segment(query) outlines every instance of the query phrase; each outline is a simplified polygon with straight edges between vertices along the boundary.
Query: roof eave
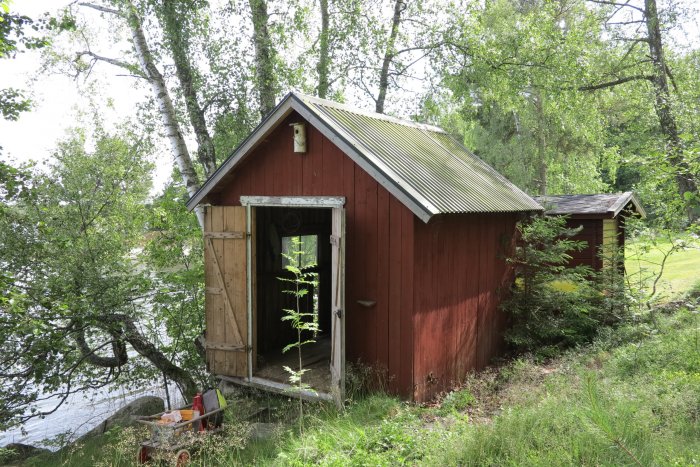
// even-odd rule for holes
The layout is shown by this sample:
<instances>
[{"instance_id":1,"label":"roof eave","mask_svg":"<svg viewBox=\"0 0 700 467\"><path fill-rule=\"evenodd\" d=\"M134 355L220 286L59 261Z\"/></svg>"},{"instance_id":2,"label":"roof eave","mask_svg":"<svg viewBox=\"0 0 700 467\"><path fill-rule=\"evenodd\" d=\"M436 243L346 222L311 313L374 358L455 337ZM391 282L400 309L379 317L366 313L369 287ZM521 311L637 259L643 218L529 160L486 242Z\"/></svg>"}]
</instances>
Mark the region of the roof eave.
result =
<instances>
[{"instance_id":1,"label":"roof eave","mask_svg":"<svg viewBox=\"0 0 700 467\"><path fill-rule=\"evenodd\" d=\"M368 173L381 185L408 208L426 224L435 215L440 214L439 210L426 199L406 184L403 186L398 183L401 178L380 161L367 152L360 149L357 141L352 141L351 137L333 126L321 117L308 105L296 95L292 94L293 105L295 110L361 168Z\"/></svg>"},{"instance_id":2,"label":"roof eave","mask_svg":"<svg viewBox=\"0 0 700 467\"><path fill-rule=\"evenodd\" d=\"M229 157L191 198L186 204L187 209L191 211L198 205L206 201L212 190L274 130L282 119L286 118L292 111L296 111L351 159L426 224L432 217L444 213L418 192L381 161L362 148L360 143L317 113L304 99L309 99L313 103L314 99L307 96L300 97L291 91L280 102L261 122L241 144L233 151ZM543 207L534 200L535 206L507 212L531 212L544 211Z\"/></svg>"},{"instance_id":3,"label":"roof eave","mask_svg":"<svg viewBox=\"0 0 700 467\"><path fill-rule=\"evenodd\" d=\"M297 96L290 92L282 100L235 150L229 157L188 201L185 206L190 211L205 200L214 187L257 146L261 143L264 138L274 130L279 122L293 111L297 112L335 144L356 163L373 177L393 195L409 208L416 216L426 223L435 215L440 213L438 209L416 193L412 193L410 187L404 188L393 182L387 175L388 168L379 166L379 163L362 152L347 138L330 126Z\"/></svg>"},{"instance_id":4,"label":"roof eave","mask_svg":"<svg viewBox=\"0 0 700 467\"><path fill-rule=\"evenodd\" d=\"M276 128L278 122L290 114L293 109L291 97L293 93L288 93L273 110L269 112L256 128L245 138L226 160L190 199L186 204L188 211L191 211L204 200L211 191L230 171L234 167L253 149L262 142L262 140Z\"/></svg>"},{"instance_id":5,"label":"roof eave","mask_svg":"<svg viewBox=\"0 0 700 467\"><path fill-rule=\"evenodd\" d=\"M636 211L640 216L642 218L646 218L647 215L641 203L634 192L630 191L622 194L614 204L608 209L608 213L612 215L613 218L618 216L621 211L631 202L633 205Z\"/></svg>"}]
</instances>

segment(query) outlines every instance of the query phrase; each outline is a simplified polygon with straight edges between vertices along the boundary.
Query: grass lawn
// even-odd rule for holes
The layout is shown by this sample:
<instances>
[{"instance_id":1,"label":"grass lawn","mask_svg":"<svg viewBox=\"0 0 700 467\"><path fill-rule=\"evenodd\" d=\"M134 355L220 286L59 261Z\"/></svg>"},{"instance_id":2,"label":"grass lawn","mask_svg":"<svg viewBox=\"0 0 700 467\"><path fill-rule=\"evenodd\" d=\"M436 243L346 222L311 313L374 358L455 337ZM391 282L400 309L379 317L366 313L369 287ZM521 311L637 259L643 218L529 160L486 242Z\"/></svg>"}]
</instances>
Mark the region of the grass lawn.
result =
<instances>
[{"instance_id":1,"label":"grass lawn","mask_svg":"<svg viewBox=\"0 0 700 467\"><path fill-rule=\"evenodd\" d=\"M659 282L659 291L667 297L679 295L688 291L700 280L700 240L689 238L684 240L689 247L684 250L675 252L668 257L661 280ZM671 243L667 241L660 241L655 244L648 242L628 242L625 253L626 261L626 269L631 280L639 280L640 276L645 277L657 274L665 253L671 249Z\"/></svg>"}]
</instances>

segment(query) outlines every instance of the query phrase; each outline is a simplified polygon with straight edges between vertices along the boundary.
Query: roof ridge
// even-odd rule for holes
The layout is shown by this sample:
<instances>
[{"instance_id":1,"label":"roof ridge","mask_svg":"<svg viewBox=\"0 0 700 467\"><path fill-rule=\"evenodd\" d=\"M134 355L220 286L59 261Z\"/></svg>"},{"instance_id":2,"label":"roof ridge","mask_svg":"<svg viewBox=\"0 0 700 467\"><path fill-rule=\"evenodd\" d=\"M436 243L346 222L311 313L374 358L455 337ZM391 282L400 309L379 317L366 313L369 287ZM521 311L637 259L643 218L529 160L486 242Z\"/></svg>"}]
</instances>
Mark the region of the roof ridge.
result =
<instances>
[{"instance_id":1,"label":"roof ridge","mask_svg":"<svg viewBox=\"0 0 700 467\"><path fill-rule=\"evenodd\" d=\"M297 97L298 99L308 103L312 103L325 106L379 120L419 129L438 133L447 134L445 130L437 126L382 114L357 108L350 105L316 97L297 92L291 92L291 94Z\"/></svg>"},{"instance_id":2,"label":"roof ridge","mask_svg":"<svg viewBox=\"0 0 700 467\"><path fill-rule=\"evenodd\" d=\"M620 196L625 195L629 193L634 193L630 191L625 192L601 193L591 193L569 194L555 194L537 195L533 195L533 197L538 198L551 197L564 196L568 197L577 196L604 196L615 195Z\"/></svg>"}]
</instances>

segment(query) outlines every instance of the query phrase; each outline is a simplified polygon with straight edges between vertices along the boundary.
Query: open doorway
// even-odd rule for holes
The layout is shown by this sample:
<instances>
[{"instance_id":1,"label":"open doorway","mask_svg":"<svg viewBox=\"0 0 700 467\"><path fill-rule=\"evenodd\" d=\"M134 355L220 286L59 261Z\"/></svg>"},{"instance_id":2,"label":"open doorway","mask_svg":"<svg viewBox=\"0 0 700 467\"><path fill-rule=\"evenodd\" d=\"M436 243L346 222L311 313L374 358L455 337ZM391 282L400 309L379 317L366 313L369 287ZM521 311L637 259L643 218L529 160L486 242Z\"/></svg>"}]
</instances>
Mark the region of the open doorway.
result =
<instances>
[{"instance_id":1,"label":"open doorway","mask_svg":"<svg viewBox=\"0 0 700 467\"><path fill-rule=\"evenodd\" d=\"M332 230L332 208L279 207L257 206L255 210L255 254L256 258L255 289L256 304L253 319L253 328L255 333L256 351L254 355L253 376L281 383L289 383L289 373L285 370L285 366L298 370L298 356L296 347L283 353L284 346L297 341L297 333L290 323L282 319L285 315L284 309L296 308L296 298L285 291L294 285L279 279L293 277L284 267L291 264L314 276L316 284L307 286L308 291L299 303L303 312L313 314L308 318L317 321L319 332L303 334L302 339L315 341L302 346L302 367L308 370L303 377L304 382L318 392L331 393L332 325L332 249L330 241Z\"/></svg>"}]
</instances>

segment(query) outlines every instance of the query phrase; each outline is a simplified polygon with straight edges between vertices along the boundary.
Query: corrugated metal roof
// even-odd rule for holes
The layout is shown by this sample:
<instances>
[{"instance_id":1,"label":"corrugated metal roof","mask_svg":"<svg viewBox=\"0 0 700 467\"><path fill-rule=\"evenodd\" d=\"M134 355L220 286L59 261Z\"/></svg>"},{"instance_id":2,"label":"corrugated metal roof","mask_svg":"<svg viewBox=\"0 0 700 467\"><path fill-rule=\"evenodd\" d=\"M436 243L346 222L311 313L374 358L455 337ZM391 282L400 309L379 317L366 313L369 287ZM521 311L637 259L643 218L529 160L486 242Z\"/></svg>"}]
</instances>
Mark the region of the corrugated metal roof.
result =
<instances>
[{"instance_id":1,"label":"corrugated metal roof","mask_svg":"<svg viewBox=\"0 0 700 467\"><path fill-rule=\"evenodd\" d=\"M543 210L538 203L439 128L352 109L332 102L306 96L298 97L331 127L340 132L363 153L370 154L388 166L402 184L406 184L419 193L440 213L505 212Z\"/></svg>"},{"instance_id":2,"label":"corrugated metal roof","mask_svg":"<svg viewBox=\"0 0 700 467\"><path fill-rule=\"evenodd\" d=\"M546 214L557 215L607 215L614 217L618 215L621 210L631 203L635 209L643 218L647 216L641 204L633 192L626 192L622 193L598 194L556 195L538 196L534 198L545 207Z\"/></svg>"},{"instance_id":3,"label":"corrugated metal roof","mask_svg":"<svg viewBox=\"0 0 700 467\"><path fill-rule=\"evenodd\" d=\"M220 189L219 184L232 169L242 160L292 111L296 111L313 125L417 215L426 222L435 214L536 211L544 210L537 202L439 128L355 109L330 101L290 92L265 118L249 137L245 140L187 203L189 209L206 200L208 193Z\"/></svg>"}]
</instances>

